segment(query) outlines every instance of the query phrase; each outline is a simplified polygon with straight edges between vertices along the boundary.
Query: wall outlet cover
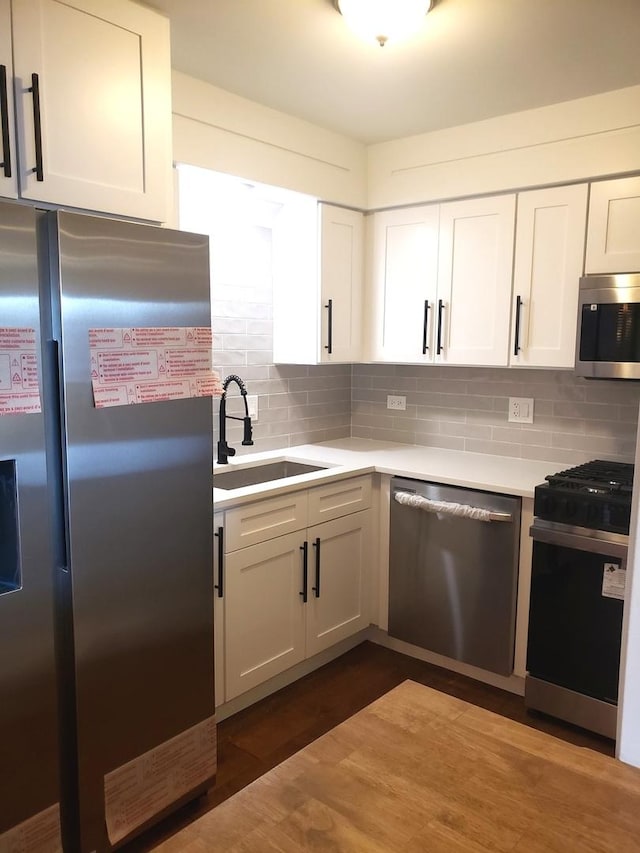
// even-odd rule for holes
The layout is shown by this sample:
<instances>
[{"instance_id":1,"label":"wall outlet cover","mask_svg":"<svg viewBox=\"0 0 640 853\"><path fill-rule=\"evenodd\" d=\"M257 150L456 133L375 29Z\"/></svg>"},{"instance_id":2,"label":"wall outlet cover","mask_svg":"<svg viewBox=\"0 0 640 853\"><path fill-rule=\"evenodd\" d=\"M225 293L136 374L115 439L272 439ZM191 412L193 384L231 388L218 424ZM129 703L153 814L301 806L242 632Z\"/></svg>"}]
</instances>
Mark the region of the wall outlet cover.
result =
<instances>
[{"instance_id":1,"label":"wall outlet cover","mask_svg":"<svg viewBox=\"0 0 640 853\"><path fill-rule=\"evenodd\" d=\"M258 395L247 395L247 400L249 415L253 421L258 421Z\"/></svg>"},{"instance_id":2,"label":"wall outlet cover","mask_svg":"<svg viewBox=\"0 0 640 853\"><path fill-rule=\"evenodd\" d=\"M387 395L387 409L399 411L402 411L406 410L406 396L399 396Z\"/></svg>"},{"instance_id":3,"label":"wall outlet cover","mask_svg":"<svg viewBox=\"0 0 640 853\"><path fill-rule=\"evenodd\" d=\"M529 423L533 423L534 398L518 398L510 397L508 409L508 422Z\"/></svg>"}]
</instances>

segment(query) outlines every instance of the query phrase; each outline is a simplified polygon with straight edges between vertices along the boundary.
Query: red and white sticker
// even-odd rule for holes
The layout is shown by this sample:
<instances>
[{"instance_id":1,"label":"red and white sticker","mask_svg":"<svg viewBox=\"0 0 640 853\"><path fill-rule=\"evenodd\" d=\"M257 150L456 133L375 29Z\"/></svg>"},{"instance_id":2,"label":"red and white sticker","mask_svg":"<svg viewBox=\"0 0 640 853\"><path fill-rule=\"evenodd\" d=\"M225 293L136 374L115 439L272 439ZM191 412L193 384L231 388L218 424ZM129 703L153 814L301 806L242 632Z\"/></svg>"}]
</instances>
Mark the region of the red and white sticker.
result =
<instances>
[{"instance_id":1,"label":"red and white sticker","mask_svg":"<svg viewBox=\"0 0 640 853\"><path fill-rule=\"evenodd\" d=\"M216 717L210 717L178 735L106 774L104 780L105 819L110 843L115 844L174 802L212 779L216 775L217 761Z\"/></svg>"},{"instance_id":2,"label":"red and white sticker","mask_svg":"<svg viewBox=\"0 0 640 853\"><path fill-rule=\"evenodd\" d=\"M57 803L52 806L28 819L4 833L0 834L0 853L62 853L61 829L59 804Z\"/></svg>"},{"instance_id":3,"label":"red and white sticker","mask_svg":"<svg viewBox=\"0 0 640 853\"><path fill-rule=\"evenodd\" d=\"M41 411L41 403L39 389L39 374L36 330L32 328L2 327L0 331L0 416L4 415L37 413Z\"/></svg>"},{"instance_id":4,"label":"red and white sticker","mask_svg":"<svg viewBox=\"0 0 640 853\"><path fill-rule=\"evenodd\" d=\"M223 393L219 375L212 367L212 333L210 327L146 327L135 328L91 329L89 333L91 378L95 404L97 408L208 396L216 396Z\"/></svg>"}]
</instances>

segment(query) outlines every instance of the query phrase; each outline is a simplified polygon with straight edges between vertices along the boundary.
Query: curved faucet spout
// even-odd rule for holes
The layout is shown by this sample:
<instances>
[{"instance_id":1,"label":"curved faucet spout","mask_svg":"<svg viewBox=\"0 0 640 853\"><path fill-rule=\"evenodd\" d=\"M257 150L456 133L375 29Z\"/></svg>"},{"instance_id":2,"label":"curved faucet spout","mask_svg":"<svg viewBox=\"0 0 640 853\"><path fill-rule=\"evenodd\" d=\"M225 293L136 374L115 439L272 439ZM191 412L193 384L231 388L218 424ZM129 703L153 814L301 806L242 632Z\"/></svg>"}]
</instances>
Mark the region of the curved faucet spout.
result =
<instances>
[{"instance_id":1,"label":"curved faucet spout","mask_svg":"<svg viewBox=\"0 0 640 853\"><path fill-rule=\"evenodd\" d=\"M235 455L236 450L228 445L226 438L226 419L243 420L244 428L242 446L253 446L251 419L249 415L246 386L242 379L233 373L224 379L222 384L223 392L220 398L219 419L219 439L217 443L217 463L227 465L229 456ZM233 382L237 385L244 400L245 416L241 417L226 414L226 396L228 387Z\"/></svg>"},{"instance_id":2,"label":"curved faucet spout","mask_svg":"<svg viewBox=\"0 0 640 853\"><path fill-rule=\"evenodd\" d=\"M235 382L238 386L240 392L246 399L247 391L244 381L237 375L231 374L224 379L222 384L223 390L223 396L225 395L229 385L231 382Z\"/></svg>"}]
</instances>

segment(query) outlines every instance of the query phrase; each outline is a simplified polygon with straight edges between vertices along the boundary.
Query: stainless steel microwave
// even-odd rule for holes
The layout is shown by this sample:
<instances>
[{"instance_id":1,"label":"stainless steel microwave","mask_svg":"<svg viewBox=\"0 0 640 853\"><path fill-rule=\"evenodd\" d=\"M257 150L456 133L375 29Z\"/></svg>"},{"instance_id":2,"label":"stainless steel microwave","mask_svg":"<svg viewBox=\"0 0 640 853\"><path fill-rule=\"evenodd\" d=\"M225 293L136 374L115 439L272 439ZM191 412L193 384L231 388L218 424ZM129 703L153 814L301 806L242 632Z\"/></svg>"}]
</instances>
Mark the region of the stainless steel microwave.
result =
<instances>
[{"instance_id":1,"label":"stainless steel microwave","mask_svg":"<svg viewBox=\"0 0 640 853\"><path fill-rule=\"evenodd\" d=\"M575 369L577 375L592 378L625 379L640 379L640 273L596 276L587 276L580 278Z\"/></svg>"}]
</instances>

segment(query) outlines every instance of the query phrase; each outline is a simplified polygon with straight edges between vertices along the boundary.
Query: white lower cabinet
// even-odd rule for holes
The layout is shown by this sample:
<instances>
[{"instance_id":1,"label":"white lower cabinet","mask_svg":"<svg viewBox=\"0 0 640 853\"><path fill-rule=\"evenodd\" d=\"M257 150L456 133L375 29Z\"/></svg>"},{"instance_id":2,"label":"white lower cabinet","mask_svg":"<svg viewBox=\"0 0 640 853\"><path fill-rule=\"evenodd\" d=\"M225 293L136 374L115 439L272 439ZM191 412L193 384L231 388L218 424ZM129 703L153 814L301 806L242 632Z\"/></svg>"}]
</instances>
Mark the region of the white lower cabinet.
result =
<instances>
[{"instance_id":1,"label":"white lower cabinet","mask_svg":"<svg viewBox=\"0 0 640 853\"><path fill-rule=\"evenodd\" d=\"M225 702L225 681L224 628L224 518L223 513L214 515L214 557L213 561L214 583L214 692L216 708Z\"/></svg>"},{"instance_id":2,"label":"white lower cabinet","mask_svg":"<svg viewBox=\"0 0 640 853\"><path fill-rule=\"evenodd\" d=\"M311 551L309 592L306 610L306 657L311 656L324 650L364 628L369 624L368 568L371 563L371 525L370 510L323 523L308 530L307 535Z\"/></svg>"},{"instance_id":3,"label":"white lower cabinet","mask_svg":"<svg viewBox=\"0 0 640 853\"><path fill-rule=\"evenodd\" d=\"M301 529L273 536L274 523L288 501L287 496L259 501L227 512L223 534L229 541L222 545L214 560L216 667L216 706L227 702L297 664L358 632L369 624L369 567L371 563L371 478L367 476L331 483L311 490L292 494L292 505L310 507L308 512L296 513ZM251 537L257 536L257 518L263 519L264 540L238 549L237 531L251 529ZM339 512L342 505L342 516L318 523L323 513ZM292 514L287 512L288 525Z\"/></svg>"},{"instance_id":4,"label":"white lower cabinet","mask_svg":"<svg viewBox=\"0 0 640 853\"><path fill-rule=\"evenodd\" d=\"M225 697L227 701L274 676L305 658L305 613L302 595L303 585L303 556L304 532L296 532L225 555Z\"/></svg>"}]
</instances>

